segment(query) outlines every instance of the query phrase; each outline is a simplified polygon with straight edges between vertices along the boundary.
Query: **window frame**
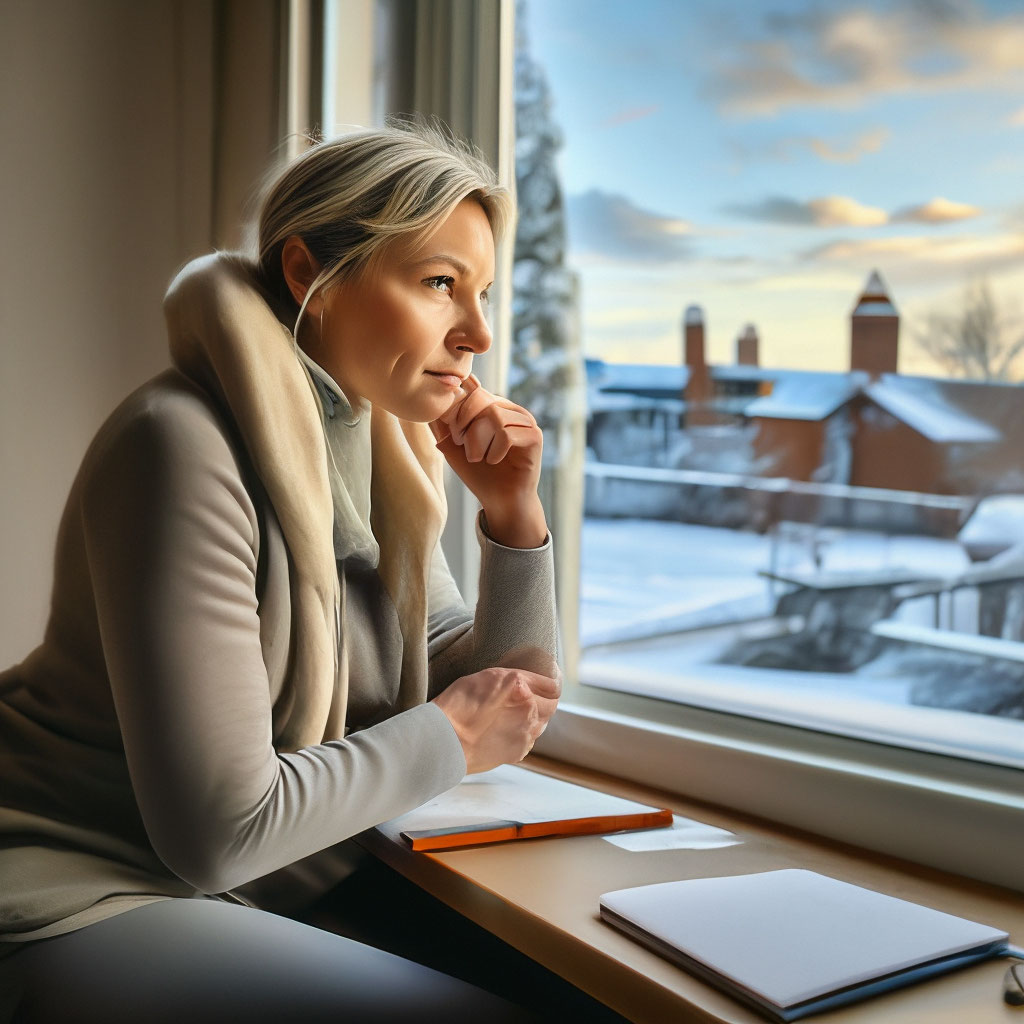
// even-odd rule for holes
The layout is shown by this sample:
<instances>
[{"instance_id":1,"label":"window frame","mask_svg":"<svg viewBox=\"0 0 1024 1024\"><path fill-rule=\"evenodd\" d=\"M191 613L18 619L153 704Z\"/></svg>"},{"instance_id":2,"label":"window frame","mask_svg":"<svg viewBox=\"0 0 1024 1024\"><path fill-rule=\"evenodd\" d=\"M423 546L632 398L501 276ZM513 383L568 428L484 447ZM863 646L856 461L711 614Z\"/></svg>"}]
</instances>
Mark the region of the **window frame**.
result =
<instances>
[{"instance_id":1,"label":"window frame","mask_svg":"<svg viewBox=\"0 0 1024 1024\"><path fill-rule=\"evenodd\" d=\"M594 687L566 680L559 708L534 750L539 754L731 809L789 827L1024 892L1019 852L1024 834L1024 788L1020 769L894 746Z\"/></svg>"},{"instance_id":2,"label":"window frame","mask_svg":"<svg viewBox=\"0 0 1024 1024\"><path fill-rule=\"evenodd\" d=\"M561 705L535 749L539 754L735 810L786 826L1024 892L1024 874L1019 871L1020 838L1024 838L1024 773L1016 769L843 736L584 685L575 677L565 679ZM416 33L416 59L435 70L430 93L416 109L440 115L497 163L503 181L514 187L514 172L508 163L514 131L512 0L479 0L471 31ZM471 604L476 599L477 571L474 502L454 480L444 546L461 590ZM487 381L498 385L507 378L510 355L511 241L507 239L498 274L504 283ZM448 14L433 24L465 25L466 6L459 0L417 0L405 8L411 18ZM439 109L436 97L466 86L474 84L476 101L470 116L452 100L449 109ZM447 82L435 80L440 68L447 69Z\"/></svg>"}]
</instances>

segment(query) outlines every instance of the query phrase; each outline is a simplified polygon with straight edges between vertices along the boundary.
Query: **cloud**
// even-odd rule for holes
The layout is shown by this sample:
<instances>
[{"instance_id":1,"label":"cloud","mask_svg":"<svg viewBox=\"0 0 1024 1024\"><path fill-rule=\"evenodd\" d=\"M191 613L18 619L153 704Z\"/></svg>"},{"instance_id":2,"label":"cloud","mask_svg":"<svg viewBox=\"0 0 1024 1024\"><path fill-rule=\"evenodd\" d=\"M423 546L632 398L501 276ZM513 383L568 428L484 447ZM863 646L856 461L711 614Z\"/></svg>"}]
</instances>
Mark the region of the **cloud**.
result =
<instances>
[{"instance_id":1,"label":"cloud","mask_svg":"<svg viewBox=\"0 0 1024 1024\"><path fill-rule=\"evenodd\" d=\"M569 197L566 204L570 243L575 254L631 262L668 262L688 260L693 253L688 237L692 232L692 225L683 220L658 214L641 208L625 197L593 189L587 192Z\"/></svg>"},{"instance_id":2,"label":"cloud","mask_svg":"<svg viewBox=\"0 0 1024 1024\"><path fill-rule=\"evenodd\" d=\"M725 208L726 212L756 220L789 225L824 227L870 227L899 222L907 223L940 224L964 220L979 216L984 212L980 207L937 197L923 203L907 206L890 214L882 209L865 205L849 197L841 196L830 196L804 201L795 200L787 197L775 196L754 204L736 204Z\"/></svg>"},{"instance_id":3,"label":"cloud","mask_svg":"<svg viewBox=\"0 0 1024 1024\"><path fill-rule=\"evenodd\" d=\"M808 205L814 217L814 224L821 226L873 226L886 223L888 219L887 213L881 209L864 205L850 198L841 196L831 196L809 201Z\"/></svg>"},{"instance_id":4,"label":"cloud","mask_svg":"<svg viewBox=\"0 0 1024 1024\"><path fill-rule=\"evenodd\" d=\"M661 108L660 103L648 106L629 108L614 113L602 122L602 126L611 127L644 119L658 112Z\"/></svg>"},{"instance_id":5,"label":"cloud","mask_svg":"<svg viewBox=\"0 0 1024 1024\"><path fill-rule=\"evenodd\" d=\"M853 106L877 95L994 85L1005 89L1007 75L1024 70L1024 13L1019 8L1004 16L989 16L974 2L921 1L881 11L854 6L827 12L816 10L800 16L773 15L753 24L745 39L737 32L722 37L707 89L726 111L745 116L773 116L785 108L801 105Z\"/></svg>"},{"instance_id":6,"label":"cloud","mask_svg":"<svg viewBox=\"0 0 1024 1024\"><path fill-rule=\"evenodd\" d=\"M887 128L877 128L862 133L852 139L840 140L831 140L815 136L796 135L777 138L764 143L752 144L745 139L734 139L729 141L730 149L737 160L745 164L755 160L769 160L787 162L793 159L795 152L809 149L822 160L832 163L850 164L858 162L866 155L879 151L888 140L891 134Z\"/></svg>"},{"instance_id":7,"label":"cloud","mask_svg":"<svg viewBox=\"0 0 1024 1024\"><path fill-rule=\"evenodd\" d=\"M1024 126L1024 107L1022 107L1008 118L1008 123L1012 126Z\"/></svg>"},{"instance_id":8,"label":"cloud","mask_svg":"<svg viewBox=\"0 0 1024 1024\"><path fill-rule=\"evenodd\" d=\"M843 240L816 247L800 254L804 262L861 268L879 267L884 274L898 274L902 282L935 283L939 280L960 280L970 275L1024 267L1024 232L1009 232L1001 234L950 237L937 239L933 236L903 236L862 240Z\"/></svg>"},{"instance_id":9,"label":"cloud","mask_svg":"<svg viewBox=\"0 0 1024 1024\"><path fill-rule=\"evenodd\" d=\"M844 226L874 226L887 223L889 215L882 209L866 206L848 197L840 196L830 196L801 202L785 197L767 197L759 203L734 205L726 208L728 212L752 219L782 224L825 227Z\"/></svg>"},{"instance_id":10,"label":"cloud","mask_svg":"<svg viewBox=\"0 0 1024 1024\"><path fill-rule=\"evenodd\" d=\"M843 271L804 271L803 272L779 273L769 275L750 282L750 287L759 291L788 293L823 292L848 294L852 296L856 294L856 289L863 283L858 275Z\"/></svg>"},{"instance_id":11,"label":"cloud","mask_svg":"<svg viewBox=\"0 0 1024 1024\"><path fill-rule=\"evenodd\" d=\"M969 204L951 201L941 197L936 197L927 202L916 206L906 207L893 213L891 219L895 222L914 222L932 224L963 220L979 216L983 212L981 208Z\"/></svg>"},{"instance_id":12,"label":"cloud","mask_svg":"<svg viewBox=\"0 0 1024 1024\"><path fill-rule=\"evenodd\" d=\"M806 140L807 144L815 154L825 161L845 164L858 162L865 154L879 151L887 140L890 134L887 129L881 128L860 134L847 148L840 149L825 140L812 137Z\"/></svg>"}]
</instances>

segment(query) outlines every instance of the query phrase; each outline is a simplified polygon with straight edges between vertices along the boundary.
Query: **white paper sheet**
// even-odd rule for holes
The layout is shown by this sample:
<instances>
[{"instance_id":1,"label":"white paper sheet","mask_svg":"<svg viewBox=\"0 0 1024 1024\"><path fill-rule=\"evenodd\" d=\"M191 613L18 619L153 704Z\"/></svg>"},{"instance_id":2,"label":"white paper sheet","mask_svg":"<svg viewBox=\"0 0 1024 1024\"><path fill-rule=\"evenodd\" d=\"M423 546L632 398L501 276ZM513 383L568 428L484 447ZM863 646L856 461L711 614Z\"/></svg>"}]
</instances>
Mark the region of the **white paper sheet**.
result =
<instances>
[{"instance_id":1,"label":"white paper sheet","mask_svg":"<svg viewBox=\"0 0 1024 1024\"><path fill-rule=\"evenodd\" d=\"M623 833L604 836L605 841L628 851L635 852L675 849L709 850L738 844L742 841L729 831L691 819L674 815L671 827Z\"/></svg>"}]
</instances>

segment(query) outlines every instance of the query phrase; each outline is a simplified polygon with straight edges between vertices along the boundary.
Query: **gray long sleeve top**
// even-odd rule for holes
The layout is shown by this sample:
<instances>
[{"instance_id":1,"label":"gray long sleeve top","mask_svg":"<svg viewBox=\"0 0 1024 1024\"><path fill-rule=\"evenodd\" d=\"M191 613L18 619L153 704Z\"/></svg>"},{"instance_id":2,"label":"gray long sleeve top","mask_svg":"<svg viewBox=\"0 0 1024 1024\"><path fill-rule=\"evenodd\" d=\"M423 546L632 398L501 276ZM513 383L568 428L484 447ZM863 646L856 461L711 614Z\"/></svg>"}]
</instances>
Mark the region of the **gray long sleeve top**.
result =
<instances>
[{"instance_id":1,"label":"gray long sleeve top","mask_svg":"<svg viewBox=\"0 0 1024 1024\"><path fill-rule=\"evenodd\" d=\"M270 711L287 672L290 637L288 557L280 527L224 411L179 372L167 371L126 399L95 437L72 488L58 534L51 613L44 642L20 665L0 675L0 956L8 944L57 935L154 899L224 893L260 879L288 887L286 867L420 804L459 782L466 769L460 743L446 716L431 702L394 715L402 651L397 615L375 571L340 564L348 594L343 625L351 654L347 736L285 754L275 750ZM477 527L482 550L480 593L475 616L465 607L438 547L431 568L428 610L430 696L460 676L497 663L513 648L533 648L555 657L556 635L551 541L536 549L510 549L492 541Z\"/></svg>"}]
</instances>

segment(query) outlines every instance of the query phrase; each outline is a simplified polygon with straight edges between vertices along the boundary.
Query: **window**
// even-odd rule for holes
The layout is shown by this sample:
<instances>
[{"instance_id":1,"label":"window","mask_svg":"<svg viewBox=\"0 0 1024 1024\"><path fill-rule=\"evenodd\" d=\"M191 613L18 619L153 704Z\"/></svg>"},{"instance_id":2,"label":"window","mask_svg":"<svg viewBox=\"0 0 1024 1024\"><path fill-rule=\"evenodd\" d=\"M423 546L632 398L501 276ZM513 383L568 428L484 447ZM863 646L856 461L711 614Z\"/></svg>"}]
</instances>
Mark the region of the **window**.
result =
<instances>
[{"instance_id":1,"label":"window","mask_svg":"<svg viewBox=\"0 0 1024 1024\"><path fill-rule=\"evenodd\" d=\"M565 697L539 752L740 809L775 821L1012 887L1021 886L1014 843L1022 818L1019 719L862 699L846 691L818 700L806 669L800 687L738 685L742 674L792 671L762 663L816 614L797 584L780 576L829 571L916 572L894 599L916 617L878 616L876 594L849 602L880 645L951 639L980 658L1012 660L974 586L911 591L949 556L964 502L987 499L959 544L980 570L995 553L989 537L1018 522L1009 478L999 494L863 479L849 423L864 424L880 449L893 429L944 436L948 461L963 467L978 450L987 415L948 400L937 418L926 381L942 380L916 342L925 325L955 325L964 287L984 282L1002 319L1014 313L1006 294L1021 278L1020 169L1021 47L1007 45L995 80L975 58L994 33L1016 39L1020 15L989 5L948 9L976 50L964 53L953 32L941 54L929 48L925 5L781 2L752 16L740 2L687 4L641 0L627 8L578 0L517 3L513 46L511 0L476 5L472 32L448 0L334 0L333 121L377 120L388 110L437 114L503 160L515 121L521 227L516 243L511 343L497 314L494 347L481 371L500 383L506 355L511 392L536 412L547 432L543 495L556 541L559 599L567 645ZM875 267L899 316L897 381L849 375L850 313ZM748 664L656 662L711 591L717 595L718 627L735 630L737 611L788 603L745 639ZM785 79L784 68L743 63L751 54L778 62L788 52L806 88L834 96L845 78L872 82L859 101L848 81L842 107L807 102L792 128L739 102L743 82ZM816 462L800 472L770 467L791 425L771 411L833 402L845 414L818 419ZM473 595L473 516L452 496L445 548L465 593ZM947 124L946 141L926 143L913 105L942 99L926 119ZM658 542L655 578L641 578L633 552L644 533ZM858 34L884 28L876 64L858 60ZM983 152L978 131L991 121L1006 135L1005 150ZM583 514L596 493L606 503L629 500L620 516ZM811 204L830 195L857 201L878 223L842 223L862 216L847 204ZM677 510L684 500L720 522L685 521ZM982 629L956 628L973 603ZM372 83L356 55L375 53ZM939 76L924 90L910 73ZM803 180L801 160L825 176ZM702 339L704 373L691 374ZM869 124L892 104L892 123ZM686 393L691 375L705 390ZM513 62L517 116L511 115ZM975 383L989 397L999 387Z\"/></svg>"},{"instance_id":2,"label":"window","mask_svg":"<svg viewBox=\"0 0 1024 1024\"><path fill-rule=\"evenodd\" d=\"M1024 14L994 0L959 7L863 2L693 3L641 0L629 6L550 0L518 6L516 84L520 228L517 236L511 385L546 428L545 499L560 548L559 582L570 679L579 732L562 736L559 755L600 763L637 722L657 722L622 760L638 765L649 753L652 773L706 775L707 797L928 861L919 844L942 842L920 816L984 807L1003 825L1020 822L1024 727L1024 467L1019 457L1023 323L1013 301L1024 283L1024 49L1006 43L1024 36ZM797 801L761 789L738 757L776 764L787 787L804 786L813 765L866 808L854 836L827 805L820 781ZM959 847L942 866L1012 882ZM913 791L916 803L904 838L893 838L894 805ZM687 767L671 763L669 737L690 743Z\"/></svg>"}]
</instances>

